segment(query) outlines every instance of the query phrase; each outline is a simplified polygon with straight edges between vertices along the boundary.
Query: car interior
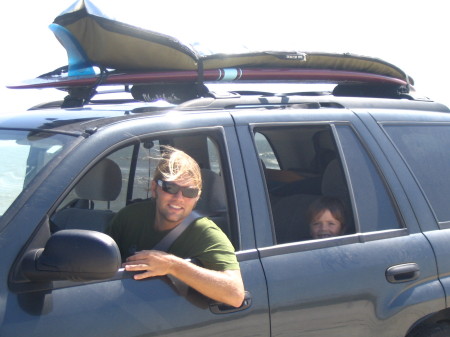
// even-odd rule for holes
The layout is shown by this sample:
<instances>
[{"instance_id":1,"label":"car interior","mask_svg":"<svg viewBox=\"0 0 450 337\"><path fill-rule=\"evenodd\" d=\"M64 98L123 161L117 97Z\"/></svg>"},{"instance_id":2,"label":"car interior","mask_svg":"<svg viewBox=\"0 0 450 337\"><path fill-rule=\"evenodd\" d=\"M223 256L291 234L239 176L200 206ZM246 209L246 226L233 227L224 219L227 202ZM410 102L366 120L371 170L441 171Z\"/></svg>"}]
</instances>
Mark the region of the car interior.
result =
<instances>
[{"instance_id":1,"label":"car interior","mask_svg":"<svg viewBox=\"0 0 450 337\"><path fill-rule=\"evenodd\" d=\"M255 130L255 139L264 172L271 205L277 244L307 240L311 239L309 231L307 212L311 203L322 196L336 197L343 202L345 209L346 233L355 233L347 185L339 155L332 131L328 126L310 126L259 128Z\"/></svg>"},{"instance_id":2,"label":"car interior","mask_svg":"<svg viewBox=\"0 0 450 337\"><path fill-rule=\"evenodd\" d=\"M168 145L181 149L190 155L198 162L201 169L203 183L202 194L195 208L197 212L212 219L231 239L237 235L233 233L229 220L227 196L225 188L223 171L217 143L208 135L198 135L168 136L157 139L149 139L137 144L132 144L112 153L99 161L83 176L61 204L51 218L51 231L56 232L63 229L83 229L104 232L117 211L129 204L146 200L150 198L150 183L160 155L161 146Z\"/></svg>"}]
</instances>

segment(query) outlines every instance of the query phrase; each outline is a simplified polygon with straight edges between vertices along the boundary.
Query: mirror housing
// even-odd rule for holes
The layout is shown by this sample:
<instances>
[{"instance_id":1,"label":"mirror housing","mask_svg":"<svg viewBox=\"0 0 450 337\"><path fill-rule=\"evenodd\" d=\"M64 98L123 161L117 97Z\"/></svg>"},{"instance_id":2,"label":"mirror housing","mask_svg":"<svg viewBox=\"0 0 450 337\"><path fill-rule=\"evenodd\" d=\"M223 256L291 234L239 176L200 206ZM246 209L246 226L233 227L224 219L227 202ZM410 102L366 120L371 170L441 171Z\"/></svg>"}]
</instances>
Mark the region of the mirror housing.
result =
<instances>
[{"instance_id":1,"label":"mirror housing","mask_svg":"<svg viewBox=\"0 0 450 337\"><path fill-rule=\"evenodd\" d=\"M25 254L21 264L21 271L28 280L34 282L43 282L63 280L78 281L84 281L103 280L113 277L121 266L121 255L118 247L114 240L109 236L103 233L89 230L76 230L61 230L52 235L48 240L44 248L31 250Z\"/></svg>"}]
</instances>

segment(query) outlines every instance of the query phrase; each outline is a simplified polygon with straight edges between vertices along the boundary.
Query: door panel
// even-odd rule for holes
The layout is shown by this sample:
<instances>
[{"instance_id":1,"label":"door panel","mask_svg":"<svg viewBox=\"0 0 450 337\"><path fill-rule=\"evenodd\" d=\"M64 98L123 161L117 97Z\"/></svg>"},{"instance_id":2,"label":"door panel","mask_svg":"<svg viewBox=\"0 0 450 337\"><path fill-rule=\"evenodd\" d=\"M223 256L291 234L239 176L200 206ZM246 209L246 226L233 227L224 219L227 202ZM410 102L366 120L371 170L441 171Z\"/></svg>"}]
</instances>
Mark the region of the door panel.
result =
<instances>
[{"instance_id":1,"label":"door panel","mask_svg":"<svg viewBox=\"0 0 450 337\"><path fill-rule=\"evenodd\" d=\"M267 276L271 306L272 334L278 336L321 336L399 336L405 334L411 323L411 312L424 314L434 305L442 305L442 287L434 276L434 266L429 263L434 257L427 241L420 233L414 235L360 243L340 244L343 238L333 239L329 247L315 249L316 243L299 243L298 252L283 254L283 248L274 247L262 250L262 262ZM411 262L416 262L420 269L420 278L411 282L392 284L387 281L385 274L389 267ZM435 303L419 304L426 292L428 299L433 298Z\"/></svg>"},{"instance_id":2,"label":"door panel","mask_svg":"<svg viewBox=\"0 0 450 337\"><path fill-rule=\"evenodd\" d=\"M45 293L33 293L17 295L11 294L8 298L8 309L1 328L2 336L106 336L208 336L218 334L225 336L269 336L269 326L265 309L267 305L265 286L258 258L241 261L244 283L251 297L251 306L247 309L230 313L216 314L209 309L211 301L176 280L165 277L137 281L131 278L129 273L119 272L117 279L104 282L64 287Z\"/></svg>"},{"instance_id":3,"label":"door panel","mask_svg":"<svg viewBox=\"0 0 450 337\"><path fill-rule=\"evenodd\" d=\"M399 159L399 163L403 168L405 163L405 173L401 177L409 188L414 189L412 193L415 197L411 202L414 206L421 228L433 247L437 259L440 280L446 290L448 304L450 297L450 277L448 272L450 268L450 261L448 257L450 253L448 242L450 238L450 215L448 201L450 194L449 172L450 154L449 150L450 120L448 114L440 114L429 121L415 122L405 122L406 118L401 121L382 121L378 123L389 136L392 144L388 143L385 147L395 146L396 151L401 155L403 160Z\"/></svg>"},{"instance_id":4,"label":"door panel","mask_svg":"<svg viewBox=\"0 0 450 337\"><path fill-rule=\"evenodd\" d=\"M301 172L303 176L294 183L278 180L275 190L269 174L259 181L254 176L250 191L254 215L258 217L263 207L267 207L274 217L272 243L261 233L266 223L255 222L257 243L267 281L271 311L271 333L275 336L403 336L415 322L428 314L444 308L443 289L438 279L433 251L428 241L418 229L416 221L410 222L412 212L395 174L378 146L360 120L350 112L342 110L340 114L333 112L326 116L326 109L321 109L316 120L333 122L316 122L310 113L290 111L289 115L277 115L277 119L272 121L266 116L245 126L241 123L239 136L241 141L250 143L255 134L259 133L266 137L271 149L255 155L247 155L244 160L248 173L257 165L254 160L269 158L279 162L271 168L281 168L278 173L287 176L284 171ZM279 229L289 217L287 213L297 211L306 205L290 205L284 208L284 212L274 212L274 207L283 204L283 198L290 198L294 195L322 197L333 191L340 193L342 199L347 198L352 223L351 230L340 236L314 240L305 233L301 239L295 239L295 235L304 222L301 218L293 218L285 228L292 230L285 240L277 242ZM323 154L331 148L343 171L333 180L325 179L326 168L323 173L313 165L320 149ZM330 134L334 140L326 146L319 147L312 143L317 139L318 132ZM311 176L320 180L319 186L305 193L306 185L301 183ZM387 281L386 271L390 268L397 272L398 282ZM406 267L416 265L420 273L399 273ZM341 179L346 186L336 186L337 179ZM252 148L258 151L258 145L253 141ZM324 181L329 181L329 186L324 188ZM275 216L283 214L281 222ZM279 195L281 189L285 195Z\"/></svg>"},{"instance_id":5,"label":"door panel","mask_svg":"<svg viewBox=\"0 0 450 337\"><path fill-rule=\"evenodd\" d=\"M177 122L173 135L181 138L185 133L196 137L205 134L216 141L221 158L215 158L212 164L220 162L225 184L228 215L226 219L233 230L232 241L236 248L245 288L248 294L249 305L235 311L221 306L213 312L210 308L211 301L185 286L167 277L155 278L138 281L132 279L130 274L120 270L114 278L100 282L54 282L47 291L33 290L33 285L28 284L27 292L11 291L2 297L5 313L1 319L0 336L122 336L209 336L213 335L234 336L270 336L269 312L266 283L259 257L256 250L251 212L249 207L248 192L240 152L233 150L238 147L236 135L233 127L225 127L217 117L213 125L208 124L209 119L199 114ZM82 144L58 169L59 173L49 177L40 188L41 195L51 186L69 181L71 186L64 186L64 191L46 202L39 214L31 212L31 205L21 213L35 231L30 237L18 230L3 233L9 242L15 243L15 253L10 254L3 270L5 276L14 266L14 261L25 240L30 239L30 248L43 247L50 233L49 226L40 222L31 223L31 219L46 219L71 197L70 191L88 170L103 157L135 144L137 139L154 138L170 140L170 130L161 134L152 135L150 130L164 131L168 124L165 119L151 118L151 123L143 119L138 123L131 122L120 126L120 132L111 132L111 138L100 131L88 138L90 143ZM136 186L127 182L133 176L127 168L127 160L131 160L132 151L113 159L120 163L124 181L123 187ZM23 218L21 223L10 223L8 228L24 228ZM62 165L67 162L79 162L79 166L72 165L70 170ZM121 193L120 201L124 206L126 193ZM101 208L110 206L97 202L95 207ZM217 166L211 166L211 170L218 170ZM194 132L189 128L197 126ZM198 125L204 126L203 130Z\"/></svg>"}]
</instances>

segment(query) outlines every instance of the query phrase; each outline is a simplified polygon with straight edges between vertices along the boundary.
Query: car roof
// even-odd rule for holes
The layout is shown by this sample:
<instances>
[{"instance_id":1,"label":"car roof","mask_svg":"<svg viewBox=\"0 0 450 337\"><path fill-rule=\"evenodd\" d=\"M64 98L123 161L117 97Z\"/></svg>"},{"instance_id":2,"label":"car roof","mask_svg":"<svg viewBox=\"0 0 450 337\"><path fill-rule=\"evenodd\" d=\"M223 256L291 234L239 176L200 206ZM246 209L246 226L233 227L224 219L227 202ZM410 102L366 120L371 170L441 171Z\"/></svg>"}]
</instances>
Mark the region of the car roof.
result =
<instances>
[{"instance_id":1,"label":"car roof","mask_svg":"<svg viewBox=\"0 0 450 337\"><path fill-rule=\"evenodd\" d=\"M35 107L22 113L0 114L0 128L10 128L51 130L55 132L60 132L78 135L92 128L98 127L112 123L120 120L132 118L137 115L142 115L143 111L149 114L158 114L163 112L168 107L157 107L148 103L124 104L116 104L88 105L82 108L73 108L63 109L58 107L54 107L58 102L51 102L53 107L49 108L45 107Z\"/></svg>"},{"instance_id":2,"label":"car roof","mask_svg":"<svg viewBox=\"0 0 450 337\"><path fill-rule=\"evenodd\" d=\"M231 110L237 114L242 110L254 110L256 114L260 108L271 108L276 114L276 108L283 108L290 107L306 109L334 108L339 109L373 109L414 110L444 112L450 112L448 108L444 105L430 101L422 101L407 99L393 99L350 97L336 97L332 95L312 95L308 96L300 95L267 95L263 93L255 93L244 95L228 92L209 97L199 98L177 105L173 105L163 102L148 103L144 102L130 102L107 104L93 101L84 107L63 109L56 107L61 103L48 104L34 108L23 113L15 114L0 114L0 128L40 129L79 135L88 130L127 119L146 116L164 115L169 111L177 111L181 113L196 113L203 112L212 114L216 111Z\"/></svg>"}]
</instances>

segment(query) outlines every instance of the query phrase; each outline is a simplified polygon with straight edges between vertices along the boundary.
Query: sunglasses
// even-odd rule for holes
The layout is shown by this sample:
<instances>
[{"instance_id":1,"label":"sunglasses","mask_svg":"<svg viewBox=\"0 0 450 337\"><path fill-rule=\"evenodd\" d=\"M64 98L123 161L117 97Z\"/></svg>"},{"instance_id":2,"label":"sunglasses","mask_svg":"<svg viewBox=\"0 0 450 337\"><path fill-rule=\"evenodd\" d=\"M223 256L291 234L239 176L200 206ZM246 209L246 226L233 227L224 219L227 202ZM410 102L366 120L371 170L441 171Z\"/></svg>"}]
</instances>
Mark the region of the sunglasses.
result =
<instances>
[{"instance_id":1,"label":"sunglasses","mask_svg":"<svg viewBox=\"0 0 450 337\"><path fill-rule=\"evenodd\" d=\"M188 187L184 187L180 186L173 182L168 181L158 180L157 183L162 189L165 192L174 195L178 193L181 190L183 196L189 198L193 198L197 197L199 193L199 189L198 188Z\"/></svg>"}]
</instances>

